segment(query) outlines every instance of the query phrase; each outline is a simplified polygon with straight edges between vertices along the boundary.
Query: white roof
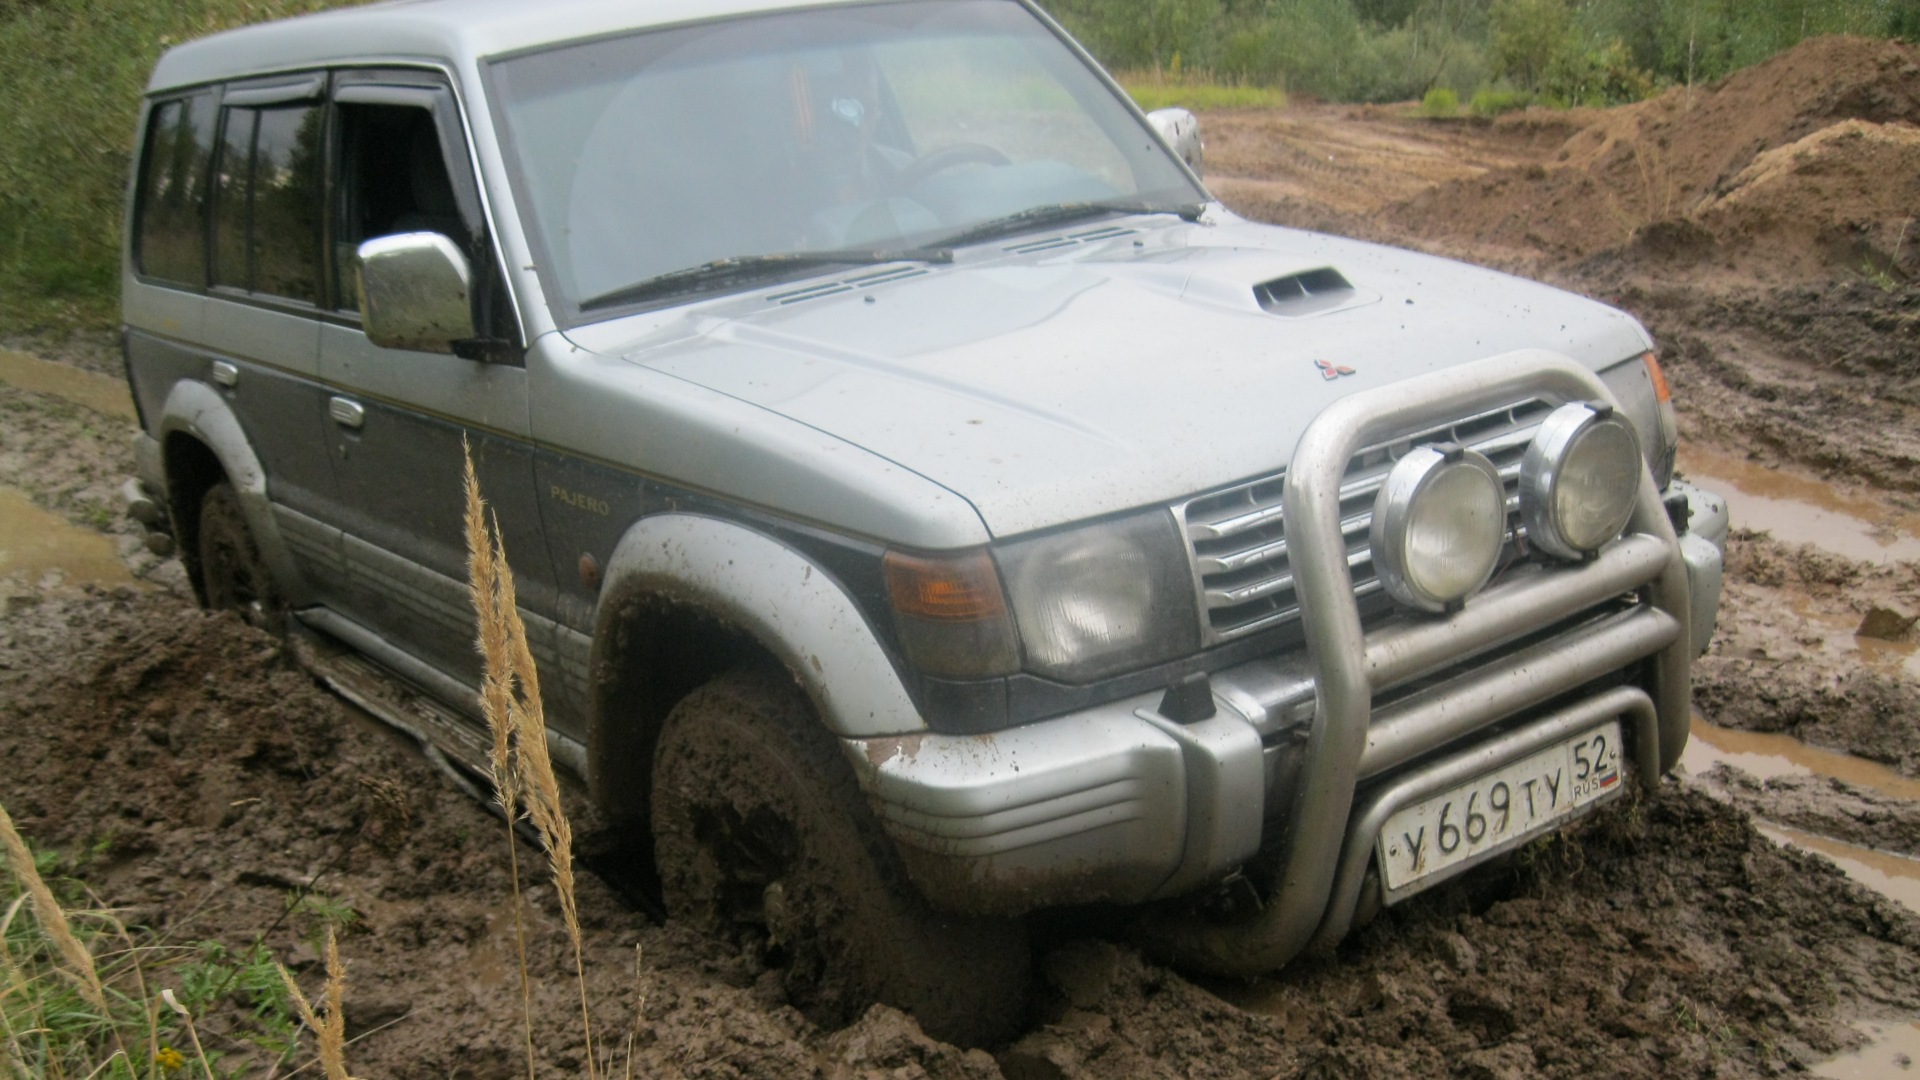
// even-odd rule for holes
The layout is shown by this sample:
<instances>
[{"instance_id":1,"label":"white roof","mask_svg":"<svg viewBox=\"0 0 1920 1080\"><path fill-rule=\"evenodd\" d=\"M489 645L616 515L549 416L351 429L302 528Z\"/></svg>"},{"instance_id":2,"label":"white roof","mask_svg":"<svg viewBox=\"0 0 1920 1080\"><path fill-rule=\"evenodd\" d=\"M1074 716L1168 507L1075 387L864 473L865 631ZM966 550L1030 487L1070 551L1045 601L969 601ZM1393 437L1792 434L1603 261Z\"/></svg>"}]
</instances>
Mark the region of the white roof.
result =
<instances>
[{"instance_id":1,"label":"white roof","mask_svg":"<svg viewBox=\"0 0 1920 1080\"><path fill-rule=\"evenodd\" d=\"M746 13L848 2L853 0L518 0L391 0L230 30L178 46L162 56L147 85L150 92L250 75L333 64L425 60L463 69L481 58L554 43L646 27L672 25Z\"/></svg>"}]
</instances>

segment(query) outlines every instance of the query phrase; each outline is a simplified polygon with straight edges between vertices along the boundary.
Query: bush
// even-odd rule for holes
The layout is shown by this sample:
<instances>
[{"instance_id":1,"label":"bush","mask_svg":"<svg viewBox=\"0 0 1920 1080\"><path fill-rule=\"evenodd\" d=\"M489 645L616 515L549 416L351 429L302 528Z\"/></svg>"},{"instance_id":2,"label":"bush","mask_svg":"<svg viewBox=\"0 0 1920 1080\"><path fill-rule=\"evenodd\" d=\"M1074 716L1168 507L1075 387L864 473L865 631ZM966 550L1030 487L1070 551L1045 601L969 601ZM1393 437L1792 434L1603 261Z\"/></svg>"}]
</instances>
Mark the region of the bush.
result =
<instances>
[{"instance_id":1,"label":"bush","mask_svg":"<svg viewBox=\"0 0 1920 1080\"><path fill-rule=\"evenodd\" d=\"M1425 95L1420 108L1421 115L1432 118L1454 117L1459 114L1459 98L1454 90L1444 87L1436 87Z\"/></svg>"},{"instance_id":2,"label":"bush","mask_svg":"<svg viewBox=\"0 0 1920 1080\"><path fill-rule=\"evenodd\" d=\"M1534 102L1533 95L1525 91L1508 88L1483 87L1474 93L1470 106L1471 110L1476 116L1490 117L1525 108Z\"/></svg>"},{"instance_id":3,"label":"bush","mask_svg":"<svg viewBox=\"0 0 1920 1080\"><path fill-rule=\"evenodd\" d=\"M1154 79L1151 75L1123 74L1119 76L1123 86L1136 103L1146 112L1175 106L1195 111L1234 108L1281 108L1287 103L1285 91L1272 87L1224 84L1208 81L1184 81L1172 82Z\"/></svg>"}]
</instances>

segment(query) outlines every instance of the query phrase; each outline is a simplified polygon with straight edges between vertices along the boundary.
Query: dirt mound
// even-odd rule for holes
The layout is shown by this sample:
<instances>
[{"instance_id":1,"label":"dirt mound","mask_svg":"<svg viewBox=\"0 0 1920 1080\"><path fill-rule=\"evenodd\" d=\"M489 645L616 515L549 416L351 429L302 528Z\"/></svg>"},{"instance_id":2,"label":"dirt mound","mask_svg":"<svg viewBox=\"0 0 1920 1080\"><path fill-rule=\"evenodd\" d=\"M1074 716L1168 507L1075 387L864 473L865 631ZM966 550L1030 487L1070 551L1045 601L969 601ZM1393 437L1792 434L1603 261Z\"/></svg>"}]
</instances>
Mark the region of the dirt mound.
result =
<instances>
[{"instance_id":1,"label":"dirt mound","mask_svg":"<svg viewBox=\"0 0 1920 1080\"><path fill-rule=\"evenodd\" d=\"M1920 146L1920 49L1904 44L1849 37L1818 38L1706 88L1674 88L1653 101L1585 114L1589 123L1566 141L1552 164L1499 169L1436 187L1394 209L1391 222L1423 236L1470 240L1479 245L1524 250L1562 262L1620 250L1639 258L1763 266L1782 252L1802 253L1811 246L1826 265L1904 275L1920 272L1920 243L1900 244L1900 224L1920 202L1920 182L1912 165ZM1797 232L1817 232L1821 242L1810 246ZM1793 230L1771 229L1778 222L1792 223Z\"/></svg>"}]
</instances>

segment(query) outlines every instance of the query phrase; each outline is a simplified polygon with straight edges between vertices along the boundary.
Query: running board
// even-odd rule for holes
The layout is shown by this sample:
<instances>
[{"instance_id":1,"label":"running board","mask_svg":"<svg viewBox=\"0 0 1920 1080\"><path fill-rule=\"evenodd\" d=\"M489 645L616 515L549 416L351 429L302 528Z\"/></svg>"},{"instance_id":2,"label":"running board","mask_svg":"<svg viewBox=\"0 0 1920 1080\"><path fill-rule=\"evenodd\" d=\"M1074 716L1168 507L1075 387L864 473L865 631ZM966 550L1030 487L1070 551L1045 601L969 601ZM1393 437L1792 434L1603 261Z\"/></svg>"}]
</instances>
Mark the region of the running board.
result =
<instances>
[{"instance_id":1,"label":"running board","mask_svg":"<svg viewBox=\"0 0 1920 1080\"><path fill-rule=\"evenodd\" d=\"M298 656L331 689L395 728L443 752L482 775L490 775L491 740L478 719L478 691L398 649L358 623L326 608L310 608L293 613L312 645L313 657ZM546 729L549 754L555 763L583 780L588 771L585 745L550 728ZM472 719L444 701L472 702L476 718Z\"/></svg>"},{"instance_id":2,"label":"running board","mask_svg":"<svg viewBox=\"0 0 1920 1080\"><path fill-rule=\"evenodd\" d=\"M491 747L478 728L443 705L419 693L366 658L310 632L293 636L293 653L298 662L331 691L434 752L442 754L478 776L490 776Z\"/></svg>"}]
</instances>

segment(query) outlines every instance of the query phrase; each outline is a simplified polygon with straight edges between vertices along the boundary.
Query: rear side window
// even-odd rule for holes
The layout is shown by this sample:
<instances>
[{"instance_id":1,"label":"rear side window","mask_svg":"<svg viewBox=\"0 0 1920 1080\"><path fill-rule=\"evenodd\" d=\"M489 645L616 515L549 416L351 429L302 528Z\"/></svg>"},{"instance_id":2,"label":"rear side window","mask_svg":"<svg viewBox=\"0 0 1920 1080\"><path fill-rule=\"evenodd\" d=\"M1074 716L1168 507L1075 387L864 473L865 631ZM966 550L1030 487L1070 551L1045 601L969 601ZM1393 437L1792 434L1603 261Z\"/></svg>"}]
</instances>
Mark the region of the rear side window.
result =
<instances>
[{"instance_id":1,"label":"rear side window","mask_svg":"<svg viewBox=\"0 0 1920 1080\"><path fill-rule=\"evenodd\" d=\"M158 103L151 110L137 201L135 265L141 274L155 279L195 287L204 286L206 273L204 244L210 163L213 151L215 110L210 92Z\"/></svg>"},{"instance_id":2,"label":"rear side window","mask_svg":"<svg viewBox=\"0 0 1920 1080\"><path fill-rule=\"evenodd\" d=\"M318 303L320 290L322 141L324 111L315 104L280 107L227 109L217 173L213 234L213 283L313 304Z\"/></svg>"}]
</instances>

